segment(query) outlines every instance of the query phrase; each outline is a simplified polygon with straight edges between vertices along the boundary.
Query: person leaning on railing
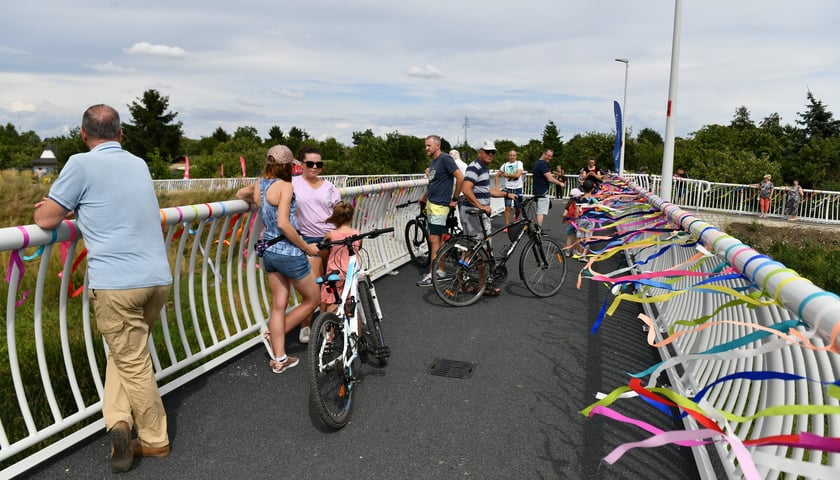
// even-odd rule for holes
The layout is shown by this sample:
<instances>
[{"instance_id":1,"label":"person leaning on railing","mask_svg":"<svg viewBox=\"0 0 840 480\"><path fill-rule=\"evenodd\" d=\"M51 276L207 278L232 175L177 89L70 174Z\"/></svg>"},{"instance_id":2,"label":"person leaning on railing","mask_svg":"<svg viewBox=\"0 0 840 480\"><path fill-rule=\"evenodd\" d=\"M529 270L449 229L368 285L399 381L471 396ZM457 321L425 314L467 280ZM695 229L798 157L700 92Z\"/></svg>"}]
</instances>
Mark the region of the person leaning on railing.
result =
<instances>
[{"instance_id":1,"label":"person leaning on railing","mask_svg":"<svg viewBox=\"0 0 840 480\"><path fill-rule=\"evenodd\" d=\"M146 162L121 148L122 131L119 114L108 105L95 105L85 110L80 131L81 137L91 152L71 156L45 199L35 205L34 221L40 228L55 229L70 212L75 211L77 225L82 234L88 254L88 293L94 308L96 324L108 347L106 374L102 403L102 410L106 428L110 433L110 465L114 472L129 471L135 456L165 457L170 453L166 414L157 385L148 347L149 332L168 297L172 279L165 243L160 228L160 209ZM131 440L132 423L137 430L137 440ZM125 212L125 205L130 205L130 212Z\"/></svg>"}]
</instances>

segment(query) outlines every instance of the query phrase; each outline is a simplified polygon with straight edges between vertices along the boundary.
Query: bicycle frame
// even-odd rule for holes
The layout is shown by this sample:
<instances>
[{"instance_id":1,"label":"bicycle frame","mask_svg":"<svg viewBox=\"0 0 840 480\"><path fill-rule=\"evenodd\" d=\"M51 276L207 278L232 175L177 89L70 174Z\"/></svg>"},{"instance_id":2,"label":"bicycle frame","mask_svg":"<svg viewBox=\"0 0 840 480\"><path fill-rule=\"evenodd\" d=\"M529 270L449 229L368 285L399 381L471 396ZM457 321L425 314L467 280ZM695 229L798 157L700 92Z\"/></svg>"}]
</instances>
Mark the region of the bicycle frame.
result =
<instances>
[{"instance_id":1,"label":"bicycle frame","mask_svg":"<svg viewBox=\"0 0 840 480\"><path fill-rule=\"evenodd\" d=\"M353 379L353 362L359 358L358 340L360 335L359 322L349 320L358 318L360 307L358 288L359 275L365 271L360 268L357 258L358 254L352 245L348 245L347 250L350 258L345 276L345 282L340 297L340 302L336 303L338 309L337 313L343 321L343 327L342 331L344 336L343 349L340 356L323 365L319 365L319 370L324 371L333 366L342 358L348 371L349 377ZM326 344L321 344L319 354L323 355ZM348 349L352 349L351 353L348 357ZM379 309L378 303L375 308Z\"/></svg>"},{"instance_id":2,"label":"bicycle frame","mask_svg":"<svg viewBox=\"0 0 840 480\"><path fill-rule=\"evenodd\" d=\"M493 230L487 230L483 221L481 221L483 237L479 244L484 246L487 250L491 262L491 266L501 265L505 265L512 255L516 247L525 235L527 230L529 238L538 237L540 228L537 224L531 221L524 209L525 202L522 203L522 216L520 220L505 225ZM492 238L510 228L523 224L523 227L506 252L500 257L496 257L493 253L492 242L489 242ZM482 213L470 213L476 215L487 215L484 211L479 211ZM531 202L530 199L525 201Z\"/></svg>"}]
</instances>

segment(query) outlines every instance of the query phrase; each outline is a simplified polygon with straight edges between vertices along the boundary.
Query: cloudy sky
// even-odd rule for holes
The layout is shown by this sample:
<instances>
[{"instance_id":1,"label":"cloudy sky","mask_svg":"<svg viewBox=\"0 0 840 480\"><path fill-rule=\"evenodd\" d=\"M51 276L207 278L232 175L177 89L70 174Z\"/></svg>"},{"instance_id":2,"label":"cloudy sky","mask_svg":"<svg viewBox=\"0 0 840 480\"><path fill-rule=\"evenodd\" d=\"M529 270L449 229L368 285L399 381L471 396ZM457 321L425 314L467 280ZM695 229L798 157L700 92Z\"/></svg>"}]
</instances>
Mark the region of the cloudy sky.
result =
<instances>
[{"instance_id":1,"label":"cloudy sky","mask_svg":"<svg viewBox=\"0 0 840 480\"><path fill-rule=\"evenodd\" d=\"M43 138L63 134L79 124L82 110L95 103L109 103L129 122L128 105L151 88L168 97L188 138L208 137L219 125L231 134L239 126L253 126L265 137L271 126L302 128L315 138L333 137L350 145L352 132L370 129L379 136L392 131L422 137L436 132L454 143L464 140L464 115L469 117L468 140L473 146L485 139L506 139L521 143L540 137L548 120L554 121L565 141L577 133L614 131L612 101L624 99L625 66L614 58L630 59L626 119L633 133L647 127L665 133L675 0L520 0L439 0L179 1L146 0L142 2L90 0L84 3L46 0L5 2L0 20L0 125L11 123L21 131L33 130ZM675 106L677 135L684 136L708 124L728 124L738 106L745 105L756 123L776 111L785 123L793 124L805 107L808 88L840 118L840 3L835 0L683 0L679 76Z\"/></svg>"}]
</instances>

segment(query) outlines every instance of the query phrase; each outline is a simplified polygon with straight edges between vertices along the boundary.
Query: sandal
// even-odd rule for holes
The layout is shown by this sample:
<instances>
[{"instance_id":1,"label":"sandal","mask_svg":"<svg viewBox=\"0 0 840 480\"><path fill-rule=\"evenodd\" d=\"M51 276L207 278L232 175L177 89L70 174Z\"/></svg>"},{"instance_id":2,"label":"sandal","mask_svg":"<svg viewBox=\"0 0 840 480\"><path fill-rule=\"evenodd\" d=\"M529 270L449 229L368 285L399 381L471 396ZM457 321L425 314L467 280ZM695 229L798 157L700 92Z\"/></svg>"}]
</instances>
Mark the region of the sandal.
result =
<instances>
[{"instance_id":1,"label":"sandal","mask_svg":"<svg viewBox=\"0 0 840 480\"><path fill-rule=\"evenodd\" d=\"M274 354L273 349L271 344L270 333L270 332L267 328L262 334L262 340L266 348L270 358L274 358Z\"/></svg>"},{"instance_id":2,"label":"sandal","mask_svg":"<svg viewBox=\"0 0 840 480\"><path fill-rule=\"evenodd\" d=\"M501 291L501 289L497 287L488 287L484 292L484 296L496 297L500 295Z\"/></svg>"}]
</instances>

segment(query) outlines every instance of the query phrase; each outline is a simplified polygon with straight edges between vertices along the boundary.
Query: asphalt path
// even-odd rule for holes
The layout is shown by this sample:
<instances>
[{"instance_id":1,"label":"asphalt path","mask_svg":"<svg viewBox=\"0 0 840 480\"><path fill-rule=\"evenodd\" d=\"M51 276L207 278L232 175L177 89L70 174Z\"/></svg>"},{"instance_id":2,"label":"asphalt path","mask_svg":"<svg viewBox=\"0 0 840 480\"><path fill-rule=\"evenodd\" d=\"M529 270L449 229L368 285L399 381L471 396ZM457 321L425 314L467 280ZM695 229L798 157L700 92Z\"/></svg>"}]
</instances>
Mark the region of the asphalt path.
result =
<instances>
[{"instance_id":1,"label":"asphalt path","mask_svg":"<svg viewBox=\"0 0 840 480\"><path fill-rule=\"evenodd\" d=\"M508 478L607 479L698 479L690 449L671 446L632 450L613 466L601 459L620 443L643 440L649 435L636 428L598 417L587 419L578 412L595 400L595 395L627 383L625 372L642 370L659 359L654 349L646 346L637 307L627 302L592 335L589 331L609 291L604 286L584 279L580 289L575 286L582 263L570 260L564 288L551 299L533 298L518 278L516 253L501 295L462 309L444 305L431 289L414 286L423 272L411 264L375 282L384 316L383 330L393 353L386 368L362 367L363 381L356 390L351 422L339 432L323 428L309 405L305 362L281 375L272 374L262 345L165 396L172 450L170 457L138 459L129 473L111 474L108 464L108 437L104 432L54 458L21 478L58 479L118 478L159 479L273 479L288 478L397 479ZM668 430L682 426L636 399L618 402L616 409ZM429 373L440 360L473 364L469 378L452 378ZM556 201L545 225L549 235L563 243L565 238L560 218L565 201ZM288 352L303 355L306 349L292 339L290 335ZM595 264L597 271L611 271L618 265L612 260Z\"/></svg>"}]
</instances>

